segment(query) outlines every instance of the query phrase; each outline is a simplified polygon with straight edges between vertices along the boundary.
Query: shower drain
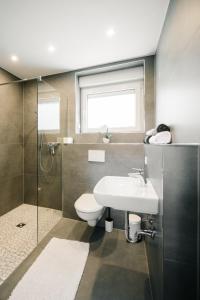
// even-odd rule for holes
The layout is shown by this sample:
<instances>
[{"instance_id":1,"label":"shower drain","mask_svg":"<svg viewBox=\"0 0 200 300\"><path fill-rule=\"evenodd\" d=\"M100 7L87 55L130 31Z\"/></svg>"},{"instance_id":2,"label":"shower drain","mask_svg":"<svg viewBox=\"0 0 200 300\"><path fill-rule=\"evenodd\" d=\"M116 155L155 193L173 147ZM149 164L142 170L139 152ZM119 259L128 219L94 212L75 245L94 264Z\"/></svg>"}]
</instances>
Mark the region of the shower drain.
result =
<instances>
[{"instance_id":1,"label":"shower drain","mask_svg":"<svg viewBox=\"0 0 200 300\"><path fill-rule=\"evenodd\" d=\"M24 223L20 223L15 226L21 228L23 227L27 224Z\"/></svg>"}]
</instances>

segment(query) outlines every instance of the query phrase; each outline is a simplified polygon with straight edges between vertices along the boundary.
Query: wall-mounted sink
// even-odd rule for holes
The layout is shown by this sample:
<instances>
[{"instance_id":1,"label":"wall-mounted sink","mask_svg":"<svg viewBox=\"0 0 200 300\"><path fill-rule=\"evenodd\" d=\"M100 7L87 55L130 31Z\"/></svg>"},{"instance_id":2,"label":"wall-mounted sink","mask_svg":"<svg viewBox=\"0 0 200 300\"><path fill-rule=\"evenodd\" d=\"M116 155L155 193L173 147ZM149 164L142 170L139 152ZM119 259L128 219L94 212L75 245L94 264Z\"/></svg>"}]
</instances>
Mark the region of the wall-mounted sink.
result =
<instances>
[{"instance_id":1,"label":"wall-mounted sink","mask_svg":"<svg viewBox=\"0 0 200 300\"><path fill-rule=\"evenodd\" d=\"M105 176L97 183L95 187L93 192L95 198L98 203L106 207L110 207L119 210L138 212L138 213L157 214L158 212L158 197L150 181L148 179L146 184L139 178L126 177L110 176Z\"/></svg>"}]
</instances>

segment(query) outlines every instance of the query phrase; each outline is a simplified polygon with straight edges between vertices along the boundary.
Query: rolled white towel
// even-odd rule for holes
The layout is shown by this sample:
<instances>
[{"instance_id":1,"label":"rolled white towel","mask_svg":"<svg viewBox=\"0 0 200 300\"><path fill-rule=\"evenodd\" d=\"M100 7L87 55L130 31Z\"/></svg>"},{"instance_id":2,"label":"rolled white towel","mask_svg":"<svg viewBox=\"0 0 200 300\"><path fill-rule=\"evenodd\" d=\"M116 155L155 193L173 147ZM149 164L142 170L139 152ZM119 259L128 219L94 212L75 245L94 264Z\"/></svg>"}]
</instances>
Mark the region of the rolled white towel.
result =
<instances>
[{"instance_id":1,"label":"rolled white towel","mask_svg":"<svg viewBox=\"0 0 200 300\"><path fill-rule=\"evenodd\" d=\"M156 128L152 128L154 129L151 129L146 132L146 136L152 136L156 135L157 131Z\"/></svg>"},{"instance_id":2,"label":"rolled white towel","mask_svg":"<svg viewBox=\"0 0 200 300\"><path fill-rule=\"evenodd\" d=\"M149 140L149 143L152 144L167 144L171 143L171 133L168 131L165 131L157 133L154 137L153 135Z\"/></svg>"}]
</instances>

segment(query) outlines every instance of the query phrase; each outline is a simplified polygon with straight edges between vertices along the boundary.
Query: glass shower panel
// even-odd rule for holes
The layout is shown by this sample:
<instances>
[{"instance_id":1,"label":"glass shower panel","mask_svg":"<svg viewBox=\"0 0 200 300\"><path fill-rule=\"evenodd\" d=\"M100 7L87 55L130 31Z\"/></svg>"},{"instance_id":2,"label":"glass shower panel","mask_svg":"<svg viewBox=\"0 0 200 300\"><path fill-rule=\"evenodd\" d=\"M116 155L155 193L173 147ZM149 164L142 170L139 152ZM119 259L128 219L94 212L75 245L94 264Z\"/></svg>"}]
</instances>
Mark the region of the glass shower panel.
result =
<instances>
[{"instance_id":1,"label":"glass shower panel","mask_svg":"<svg viewBox=\"0 0 200 300\"><path fill-rule=\"evenodd\" d=\"M13 82L16 78L2 69L0 69L0 229L0 286L32 251L37 245L37 117L36 113L37 109L37 80L22 82L24 81ZM2 82L8 82L7 84Z\"/></svg>"},{"instance_id":2,"label":"glass shower panel","mask_svg":"<svg viewBox=\"0 0 200 300\"><path fill-rule=\"evenodd\" d=\"M60 93L51 85L47 81L43 80L38 85L38 241L40 242L45 235L58 223L62 216L62 188L61 181L62 153L61 144L58 142L61 135L60 106L61 100Z\"/></svg>"}]
</instances>

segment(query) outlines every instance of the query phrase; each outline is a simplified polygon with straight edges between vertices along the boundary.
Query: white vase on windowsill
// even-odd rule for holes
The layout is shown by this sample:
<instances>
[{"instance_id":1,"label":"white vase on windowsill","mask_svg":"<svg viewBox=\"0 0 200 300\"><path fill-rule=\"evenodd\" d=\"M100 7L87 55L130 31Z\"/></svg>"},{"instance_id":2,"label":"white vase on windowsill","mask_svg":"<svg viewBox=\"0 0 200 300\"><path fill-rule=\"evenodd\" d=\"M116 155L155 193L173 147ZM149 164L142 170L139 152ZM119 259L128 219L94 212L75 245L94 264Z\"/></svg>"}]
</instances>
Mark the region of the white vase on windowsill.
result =
<instances>
[{"instance_id":1,"label":"white vase on windowsill","mask_svg":"<svg viewBox=\"0 0 200 300\"><path fill-rule=\"evenodd\" d=\"M111 138L112 136L110 132L109 134L108 128L107 126L106 131L103 137L103 143L107 143L106 144L110 143Z\"/></svg>"},{"instance_id":2,"label":"white vase on windowsill","mask_svg":"<svg viewBox=\"0 0 200 300\"><path fill-rule=\"evenodd\" d=\"M105 137L103 137L103 143L108 144L106 143L110 143L110 139Z\"/></svg>"}]
</instances>

